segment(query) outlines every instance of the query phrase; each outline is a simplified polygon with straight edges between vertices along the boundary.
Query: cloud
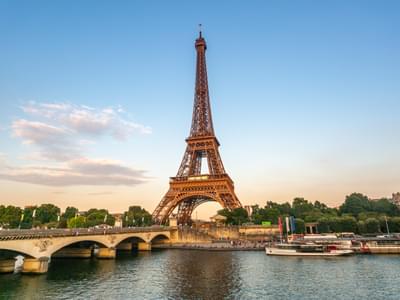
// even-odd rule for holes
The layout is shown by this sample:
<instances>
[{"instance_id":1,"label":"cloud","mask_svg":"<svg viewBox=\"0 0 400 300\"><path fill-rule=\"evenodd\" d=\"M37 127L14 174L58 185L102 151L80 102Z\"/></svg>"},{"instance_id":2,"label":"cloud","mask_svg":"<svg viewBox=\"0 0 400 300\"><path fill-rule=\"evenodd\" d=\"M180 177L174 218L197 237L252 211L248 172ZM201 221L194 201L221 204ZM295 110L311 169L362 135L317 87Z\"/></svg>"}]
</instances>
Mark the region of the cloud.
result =
<instances>
[{"instance_id":1,"label":"cloud","mask_svg":"<svg viewBox=\"0 0 400 300\"><path fill-rule=\"evenodd\" d=\"M149 178L145 176L145 171L123 166L121 162L108 160L96 160L85 158L73 160L60 167L47 167L35 166L19 167L3 166L0 170L0 179L19 182L50 186L64 186L81 185L104 186L120 185L131 186L146 182Z\"/></svg>"},{"instance_id":2,"label":"cloud","mask_svg":"<svg viewBox=\"0 0 400 300\"><path fill-rule=\"evenodd\" d=\"M108 107L100 109L82 105L75 105L67 103L39 103L31 102L27 105L21 107L25 113L53 120L72 130L79 133L93 136L110 135L117 139L124 140L134 133L145 134L151 133L151 128L124 118L124 110L120 107Z\"/></svg>"},{"instance_id":3,"label":"cloud","mask_svg":"<svg viewBox=\"0 0 400 300\"><path fill-rule=\"evenodd\" d=\"M108 186L122 185L131 186L146 182L149 178L145 176L145 171L136 169L125 165L120 161L105 159L91 159L84 156L85 149L96 143L96 137L107 136L120 140L125 140L134 133L143 134L151 134L151 128L137 123L126 117L125 111L120 107L93 108L88 106L65 103L39 103L31 102L21 107L27 116L14 121L11 125L12 136L21 139L23 144L35 147L30 153L23 155L25 159L37 161L47 160L46 166L22 166L18 167L8 165L4 157L0 152L0 180L5 180L49 186L71 186L75 185ZM49 164L48 159L59 163L55 165Z\"/></svg>"},{"instance_id":4,"label":"cloud","mask_svg":"<svg viewBox=\"0 0 400 300\"><path fill-rule=\"evenodd\" d=\"M32 155L31 158L43 156L42 157L59 161L64 161L70 159L75 158L80 156L81 148L74 140L73 132L67 129L51 125L45 123L20 119L21 120L14 121L11 126L14 136L22 139L24 144L31 144L40 148L40 156L36 154Z\"/></svg>"},{"instance_id":5,"label":"cloud","mask_svg":"<svg viewBox=\"0 0 400 300\"><path fill-rule=\"evenodd\" d=\"M20 108L31 117L35 117L36 120L19 119L14 121L11 127L13 136L20 138L24 144L33 145L39 149L40 152L25 156L30 159L38 160L49 159L57 161L65 161L81 157L86 147L95 144L94 138L102 136L110 136L119 140L125 140L134 133L143 134L151 134L151 128L134 122L126 118L124 110L120 107L95 108L83 105L78 105L67 103L42 103L30 102Z\"/></svg>"}]
</instances>

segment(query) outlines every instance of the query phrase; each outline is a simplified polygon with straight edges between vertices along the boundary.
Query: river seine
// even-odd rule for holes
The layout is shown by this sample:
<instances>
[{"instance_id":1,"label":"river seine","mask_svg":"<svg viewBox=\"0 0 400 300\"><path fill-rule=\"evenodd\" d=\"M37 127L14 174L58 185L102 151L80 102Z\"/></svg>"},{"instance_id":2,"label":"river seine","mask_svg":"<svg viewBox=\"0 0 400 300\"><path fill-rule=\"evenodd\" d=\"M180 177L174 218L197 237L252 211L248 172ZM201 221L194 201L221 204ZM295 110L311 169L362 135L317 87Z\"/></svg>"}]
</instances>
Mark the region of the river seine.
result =
<instances>
[{"instance_id":1,"label":"river seine","mask_svg":"<svg viewBox=\"0 0 400 300\"><path fill-rule=\"evenodd\" d=\"M363 255L339 258L310 258L268 257L262 252L212 252L192 250L159 250L152 252L118 256L117 260L75 259L63 259L53 260L47 274L41 275L24 275L18 274L0 275L0 299L400 299L400 256L373 256Z\"/></svg>"}]
</instances>

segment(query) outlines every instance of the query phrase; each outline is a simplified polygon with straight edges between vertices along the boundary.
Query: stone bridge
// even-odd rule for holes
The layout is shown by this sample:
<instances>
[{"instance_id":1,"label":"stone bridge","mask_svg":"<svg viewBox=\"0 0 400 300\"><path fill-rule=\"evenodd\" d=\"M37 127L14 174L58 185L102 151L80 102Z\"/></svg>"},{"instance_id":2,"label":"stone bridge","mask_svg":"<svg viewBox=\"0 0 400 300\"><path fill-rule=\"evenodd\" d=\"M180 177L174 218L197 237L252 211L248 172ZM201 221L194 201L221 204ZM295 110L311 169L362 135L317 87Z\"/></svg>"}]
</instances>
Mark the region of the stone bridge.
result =
<instances>
[{"instance_id":1,"label":"stone bridge","mask_svg":"<svg viewBox=\"0 0 400 300\"><path fill-rule=\"evenodd\" d=\"M15 258L10 258L18 254L24 256L22 269L22 273L43 273L47 272L49 262L52 257L71 257L86 258L95 255L98 259L106 258L110 259L115 258L117 249L124 250L132 250L134 247L142 251L146 251L151 250L152 243L165 243L177 238L177 229L172 227L152 226L153 227L131 228L89 229L60 229L38 230L0 230L0 252L8 253L8 259L0 259L0 272L11 272L14 270Z\"/></svg>"}]
</instances>

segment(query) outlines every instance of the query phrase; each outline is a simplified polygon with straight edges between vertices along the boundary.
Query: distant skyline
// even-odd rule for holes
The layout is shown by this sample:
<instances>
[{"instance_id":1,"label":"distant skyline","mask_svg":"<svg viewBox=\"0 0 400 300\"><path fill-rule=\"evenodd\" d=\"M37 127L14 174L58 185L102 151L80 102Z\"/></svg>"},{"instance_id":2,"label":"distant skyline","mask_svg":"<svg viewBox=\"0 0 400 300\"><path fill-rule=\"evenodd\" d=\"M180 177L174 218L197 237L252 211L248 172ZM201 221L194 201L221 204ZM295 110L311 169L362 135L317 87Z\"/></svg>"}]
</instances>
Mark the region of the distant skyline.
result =
<instances>
[{"instance_id":1,"label":"distant skyline","mask_svg":"<svg viewBox=\"0 0 400 300\"><path fill-rule=\"evenodd\" d=\"M234 181L237 195L242 203L264 205L266 201L291 202L295 196L321 201L331 206L340 205L348 194L359 191L372 198L389 197L400 189L400 2L396 1L203 1L199 2L167 1L14 1L2 0L0 4L0 176L1 204L25 205L53 203L63 208L72 205L84 210L92 207L105 208L112 212L125 211L130 205L140 205L152 212L168 188L168 178L176 174L186 146L184 139L188 136L192 114L195 72L195 42L200 22L207 42L207 67L214 126L226 170ZM199 206L198 216L205 219L220 207L215 203Z\"/></svg>"}]
</instances>

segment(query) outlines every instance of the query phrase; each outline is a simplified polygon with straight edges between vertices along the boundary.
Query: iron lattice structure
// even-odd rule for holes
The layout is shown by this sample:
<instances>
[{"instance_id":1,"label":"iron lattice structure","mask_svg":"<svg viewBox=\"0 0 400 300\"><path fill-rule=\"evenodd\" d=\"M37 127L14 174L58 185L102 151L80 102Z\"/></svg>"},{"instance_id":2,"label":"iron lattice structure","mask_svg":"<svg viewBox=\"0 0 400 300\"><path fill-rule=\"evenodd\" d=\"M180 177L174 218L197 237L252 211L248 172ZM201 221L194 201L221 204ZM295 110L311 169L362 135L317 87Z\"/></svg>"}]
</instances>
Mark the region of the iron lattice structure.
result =
<instances>
[{"instance_id":1,"label":"iron lattice structure","mask_svg":"<svg viewBox=\"0 0 400 300\"><path fill-rule=\"evenodd\" d=\"M190 136L186 139L187 145L185 153L176 177L170 178L170 188L156 208L152 215L154 221L159 224L165 223L173 211L178 207L177 214L178 224L186 224L191 222L191 215L195 208L201 204L208 201L217 201L222 207L230 209L241 207L241 204L234 192L234 186L233 182L225 170L218 150L219 144L214 132L210 104L207 75L205 52L207 48L205 40L200 30L199 36L195 43L197 54L196 76L194 104ZM207 160L208 173L202 174L202 163Z\"/></svg>"}]
</instances>

